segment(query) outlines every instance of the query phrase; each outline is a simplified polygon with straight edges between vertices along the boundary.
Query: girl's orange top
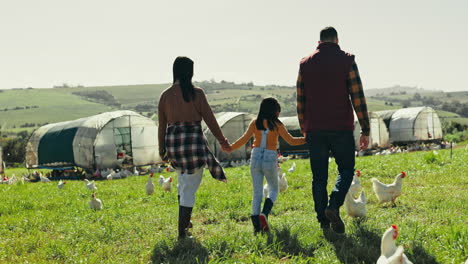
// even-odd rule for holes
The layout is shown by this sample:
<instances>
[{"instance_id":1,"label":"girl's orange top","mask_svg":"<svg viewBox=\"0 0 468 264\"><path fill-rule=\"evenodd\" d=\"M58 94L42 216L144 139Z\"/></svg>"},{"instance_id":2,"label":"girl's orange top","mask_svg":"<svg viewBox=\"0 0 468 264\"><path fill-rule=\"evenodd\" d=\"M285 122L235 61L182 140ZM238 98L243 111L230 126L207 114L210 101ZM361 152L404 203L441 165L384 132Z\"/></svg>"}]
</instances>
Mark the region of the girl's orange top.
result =
<instances>
[{"instance_id":1,"label":"girl's orange top","mask_svg":"<svg viewBox=\"0 0 468 264\"><path fill-rule=\"evenodd\" d=\"M305 138L303 137L295 137L291 136L283 124L277 122L277 127L274 131L269 131L267 135L267 144L266 148L270 150L276 150L278 146L278 137L280 136L289 144L294 146L297 145L302 145L306 143ZM246 144L251 137L254 136L254 140L253 147L260 147L262 139L262 131L257 129L255 123L255 118L250 124L246 132L235 142L231 146L233 150L237 149ZM268 128L266 120L264 121L264 126Z\"/></svg>"}]
</instances>

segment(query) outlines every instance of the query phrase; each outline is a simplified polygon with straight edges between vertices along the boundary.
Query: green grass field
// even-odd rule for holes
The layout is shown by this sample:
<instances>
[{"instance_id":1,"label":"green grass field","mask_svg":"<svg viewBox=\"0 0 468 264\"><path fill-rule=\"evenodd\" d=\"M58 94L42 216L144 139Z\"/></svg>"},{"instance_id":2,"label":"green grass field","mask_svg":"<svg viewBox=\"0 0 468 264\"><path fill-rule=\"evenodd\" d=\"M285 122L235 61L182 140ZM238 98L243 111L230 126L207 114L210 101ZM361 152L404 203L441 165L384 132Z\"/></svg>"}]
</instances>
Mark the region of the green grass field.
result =
<instances>
[{"instance_id":1,"label":"green grass field","mask_svg":"<svg viewBox=\"0 0 468 264\"><path fill-rule=\"evenodd\" d=\"M56 188L57 182L47 183L30 183L14 185L0 185L0 192L3 198L0 204L0 263L282 263L375 263L380 254L380 241L382 233L392 224L397 224L401 232L396 244L404 246L406 255L415 263L462 263L467 259L468 179L468 151L464 146L454 150L452 161L449 150L440 150L433 163L428 163L430 152L423 152L357 158L356 168L362 171L361 183L368 198L368 218L362 221L350 219L342 209L341 214L346 224L346 234L323 233L315 219L311 194L311 173L307 160L295 160L297 167L295 172L287 174L289 189L280 195L270 217L271 233L254 236L250 222L251 184L248 166L227 169L228 184L215 181L206 173L198 193L192 219L194 240L177 242L177 197L175 187L171 193L164 193L158 188L153 196L146 196L144 187L147 178L135 176L120 180L97 182L97 196L103 201L104 209L100 211L92 211L87 207L91 195L82 181L68 181L62 191ZM370 179L375 176L385 183L393 181L394 175L404 170L409 176L403 180L403 195L397 199L397 207L388 207L376 204L377 199L372 190ZM336 165L331 162L330 169L329 191L334 183ZM20 175L25 169L7 169L6 173ZM281 168L286 172L293 162L288 160Z\"/></svg>"},{"instance_id":2,"label":"green grass field","mask_svg":"<svg viewBox=\"0 0 468 264\"><path fill-rule=\"evenodd\" d=\"M38 108L2 111L0 113L0 126L7 131L9 129L13 131L22 130L28 129L19 129L19 126L26 123L43 124L47 122L50 123L71 120L113 110L112 108L104 105L91 102L84 100L79 97L69 93L54 91L57 89L28 89L26 90L7 90L0 93L0 109L3 110L6 108L11 109L15 107L38 106Z\"/></svg>"}]
</instances>

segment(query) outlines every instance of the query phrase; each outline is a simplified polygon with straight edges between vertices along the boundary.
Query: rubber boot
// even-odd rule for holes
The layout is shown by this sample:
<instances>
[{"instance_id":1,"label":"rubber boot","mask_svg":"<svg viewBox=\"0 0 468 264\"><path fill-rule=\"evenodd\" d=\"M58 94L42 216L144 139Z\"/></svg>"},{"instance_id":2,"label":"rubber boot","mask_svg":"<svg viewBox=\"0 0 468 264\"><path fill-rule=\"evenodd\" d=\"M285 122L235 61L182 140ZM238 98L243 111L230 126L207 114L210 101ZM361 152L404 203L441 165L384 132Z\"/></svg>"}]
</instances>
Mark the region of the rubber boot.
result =
<instances>
[{"instance_id":1,"label":"rubber boot","mask_svg":"<svg viewBox=\"0 0 468 264\"><path fill-rule=\"evenodd\" d=\"M270 213L273 206L273 201L269 198L265 199L265 200L263 208L262 213L263 214L268 217L269 213Z\"/></svg>"},{"instance_id":2,"label":"rubber boot","mask_svg":"<svg viewBox=\"0 0 468 264\"><path fill-rule=\"evenodd\" d=\"M187 227L188 228L192 228L193 226L193 225L192 221L189 221L189 223ZM180 195L176 196L178 197L178 203L180 206Z\"/></svg>"},{"instance_id":3,"label":"rubber boot","mask_svg":"<svg viewBox=\"0 0 468 264\"><path fill-rule=\"evenodd\" d=\"M261 231L261 229L259 215L251 215L251 218L254 229L254 234L256 234Z\"/></svg>"},{"instance_id":4,"label":"rubber boot","mask_svg":"<svg viewBox=\"0 0 468 264\"><path fill-rule=\"evenodd\" d=\"M189 207L179 206L179 215L178 226L178 230L179 236L178 234L179 239L190 238L190 236L188 234L187 229L190 222L192 210L192 207Z\"/></svg>"},{"instance_id":5,"label":"rubber boot","mask_svg":"<svg viewBox=\"0 0 468 264\"><path fill-rule=\"evenodd\" d=\"M268 217L269 213L270 213L273 206L273 201L269 198L267 198L264 203L264 206L262 212L259 217L260 221L260 224L262 231L267 232L268 232L270 228L269 229Z\"/></svg>"}]
</instances>

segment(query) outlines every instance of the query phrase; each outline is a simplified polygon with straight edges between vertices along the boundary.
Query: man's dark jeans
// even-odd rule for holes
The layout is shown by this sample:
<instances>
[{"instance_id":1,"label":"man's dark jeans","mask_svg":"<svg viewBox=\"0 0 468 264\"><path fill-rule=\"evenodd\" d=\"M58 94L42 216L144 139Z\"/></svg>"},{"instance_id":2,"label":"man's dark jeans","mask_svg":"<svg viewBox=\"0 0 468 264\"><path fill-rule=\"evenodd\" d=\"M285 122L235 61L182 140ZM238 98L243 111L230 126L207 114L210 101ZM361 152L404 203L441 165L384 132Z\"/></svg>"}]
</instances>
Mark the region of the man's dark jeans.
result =
<instances>
[{"instance_id":1,"label":"man's dark jeans","mask_svg":"<svg viewBox=\"0 0 468 264\"><path fill-rule=\"evenodd\" d=\"M345 196L348 191L352 181L354 173L355 159L355 143L353 135L353 131L315 131L308 132L306 138L309 149L310 157L310 163L313 175L312 188L312 192L315 205L315 210L317 214L317 218L320 223L327 223L329 222L324 213L327 207L338 210L344 203ZM330 196L330 200L328 200L327 190L328 174L328 161L330 152L331 152L338 167L338 176L334 187Z\"/></svg>"}]
</instances>

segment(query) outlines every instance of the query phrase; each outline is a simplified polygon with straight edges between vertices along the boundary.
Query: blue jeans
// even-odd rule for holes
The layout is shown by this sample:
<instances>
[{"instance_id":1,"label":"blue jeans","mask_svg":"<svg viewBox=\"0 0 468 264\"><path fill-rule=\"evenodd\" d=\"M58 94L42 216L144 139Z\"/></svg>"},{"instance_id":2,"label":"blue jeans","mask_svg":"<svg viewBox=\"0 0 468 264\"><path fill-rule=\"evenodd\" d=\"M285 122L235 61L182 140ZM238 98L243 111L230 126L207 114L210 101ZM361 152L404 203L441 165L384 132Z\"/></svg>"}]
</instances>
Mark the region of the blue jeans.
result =
<instances>
[{"instance_id":1,"label":"blue jeans","mask_svg":"<svg viewBox=\"0 0 468 264\"><path fill-rule=\"evenodd\" d=\"M265 177L267 182L269 186L269 197L273 203L276 201L278 194L278 181L277 152L274 150L265 149L268 130L263 132L262 137L262 142L260 147L255 148L252 150L251 159L250 170L252 179L253 189L252 211L252 215L259 215L261 211L261 205L263 198L263 178Z\"/></svg>"},{"instance_id":2,"label":"blue jeans","mask_svg":"<svg viewBox=\"0 0 468 264\"><path fill-rule=\"evenodd\" d=\"M307 133L306 139L309 149L311 167L313 176L312 187L312 192L318 221L321 223L327 223L329 222L325 215L325 210L327 207L338 210L344 203L345 196L348 191L352 181L354 173L355 159L355 143L353 135L353 131L315 131ZM338 174L335 185L332 191L329 200L327 194L328 170L328 161L330 152L331 152L338 167Z\"/></svg>"}]
</instances>

